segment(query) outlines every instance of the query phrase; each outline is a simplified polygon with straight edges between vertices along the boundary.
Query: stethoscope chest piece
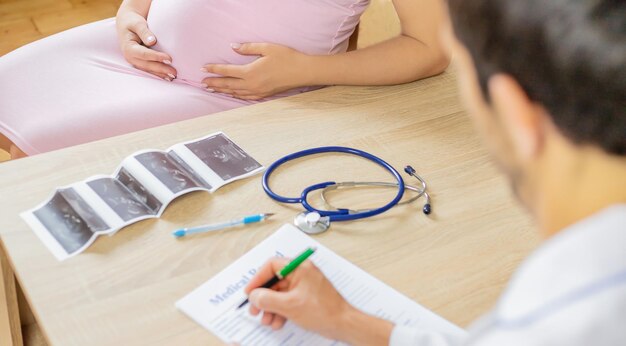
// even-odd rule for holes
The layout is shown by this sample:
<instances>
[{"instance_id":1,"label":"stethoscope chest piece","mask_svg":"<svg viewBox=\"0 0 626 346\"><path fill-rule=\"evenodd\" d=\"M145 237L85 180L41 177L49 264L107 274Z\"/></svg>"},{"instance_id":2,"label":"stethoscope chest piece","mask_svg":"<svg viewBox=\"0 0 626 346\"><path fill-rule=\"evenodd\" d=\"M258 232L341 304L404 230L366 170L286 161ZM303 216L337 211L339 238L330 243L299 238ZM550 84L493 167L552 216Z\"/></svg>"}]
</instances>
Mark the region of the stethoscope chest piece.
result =
<instances>
[{"instance_id":1,"label":"stethoscope chest piece","mask_svg":"<svg viewBox=\"0 0 626 346\"><path fill-rule=\"evenodd\" d=\"M330 226L330 218L327 216L322 217L319 213L315 212L311 212L305 211L295 216L294 223L299 229L308 234L317 234L325 232Z\"/></svg>"}]
</instances>

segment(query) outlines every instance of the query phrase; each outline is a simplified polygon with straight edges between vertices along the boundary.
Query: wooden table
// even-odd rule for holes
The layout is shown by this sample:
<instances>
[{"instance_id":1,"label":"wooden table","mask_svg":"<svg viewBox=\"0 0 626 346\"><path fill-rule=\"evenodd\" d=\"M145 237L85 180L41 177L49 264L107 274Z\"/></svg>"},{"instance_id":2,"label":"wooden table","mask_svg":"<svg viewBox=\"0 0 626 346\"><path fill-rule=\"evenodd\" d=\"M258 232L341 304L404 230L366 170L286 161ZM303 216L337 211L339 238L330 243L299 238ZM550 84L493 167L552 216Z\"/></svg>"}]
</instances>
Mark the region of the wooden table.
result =
<instances>
[{"instance_id":1,"label":"wooden table","mask_svg":"<svg viewBox=\"0 0 626 346\"><path fill-rule=\"evenodd\" d=\"M295 216L300 206L278 205L262 192L259 175L227 186L214 193L196 192L173 201L161 218L137 223L110 237L100 237L83 255L58 263L17 214L46 200L53 189L98 174L111 174L122 159L137 150L147 148L164 149L170 145L221 130L266 166L282 155L314 146L339 145L358 147L383 158L399 169L410 163L428 182L433 198L433 214L426 218L420 211L422 203L399 207L379 217L355 222L335 223L329 232L315 237L322 243L415 300L463 327L492 306L517 264L538 243L529 219L514 202L505 180L494 167L457 100L455 74L449 72L435 78L395 87L335 87L147 130L0 165L0 235L5 252L39 324L51 345L204 345L218 343L218 339L175 309L174 302L208 279ZM335 155L302 160L278 171L273 181L278 192L296 196L306 184L322 181L390 179L382 170L358 158ZM257 226L199 236L183 241L174 240L169 232L178 227L228 219L254 211L278 213L271 221ZM335 196L337 202L371 205L388 200L393 192L366 193Z\"/></svg>"}]
</instances>

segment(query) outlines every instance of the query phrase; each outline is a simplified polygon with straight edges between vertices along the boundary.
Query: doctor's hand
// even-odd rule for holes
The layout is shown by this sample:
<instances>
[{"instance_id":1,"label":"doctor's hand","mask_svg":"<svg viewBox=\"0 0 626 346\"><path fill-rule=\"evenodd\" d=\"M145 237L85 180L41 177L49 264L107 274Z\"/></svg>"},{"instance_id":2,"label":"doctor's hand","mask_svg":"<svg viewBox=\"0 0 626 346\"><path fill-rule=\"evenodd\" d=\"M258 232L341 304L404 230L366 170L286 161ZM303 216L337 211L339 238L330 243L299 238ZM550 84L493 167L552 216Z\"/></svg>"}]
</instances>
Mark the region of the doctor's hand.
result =
<instances>
[{"instance_id":1,"label":"doctor's hand","mask_svg":"<svg viewBox=\"0 0 626 346\"><path fill-rule=\"evenodd\" d=\"M155 45L157 41L156 36L149 30L146 19L140 14L129 9L120 8L116 18L116 24L119 43L124 57L132 66L138 69L155 75L165 80L170 81L176 78L177 72L171 65L172 58L167 54L148 48Z\"/></svg>"},{"instance_id":2,"label":"doctor's hand","mask_svg":"<svg viewBox=\"0 0 626 346\"><path fill-rule=\"evenodd\" d=\"M307 85L310 67L307 62L310 56L288 47L275 44L260 43L231 44L234 51L241 55L260 56L256 60L246 65L218 64L209 64L202 67L202 71L219 75L222 77L209 77L204 79L203 83L208 90L232 95L234 97L247 100L258 100L294 88Z\"/></svg>"},{"instance_id":3,"label":"doctor's hand","mask_svg":"<svg viewBox=\"0 0 626 346\"><path fill-rule=\"evenodd\" d=\"M337 291L320 270L310 261L303 262L299 267L273 287L273 289L258 288L289 263L289 259L275 258L266 263L252 279L244 291L249 295L250 305L250 313L255 316L262 313L262 323L276 330L282 328L287 319L303 328L320 334L328 338L338 340L352 344L365 344L378 345L387 344L393 327L391 323L365 314L351 306Z\"/></svg>"}]
</instances>

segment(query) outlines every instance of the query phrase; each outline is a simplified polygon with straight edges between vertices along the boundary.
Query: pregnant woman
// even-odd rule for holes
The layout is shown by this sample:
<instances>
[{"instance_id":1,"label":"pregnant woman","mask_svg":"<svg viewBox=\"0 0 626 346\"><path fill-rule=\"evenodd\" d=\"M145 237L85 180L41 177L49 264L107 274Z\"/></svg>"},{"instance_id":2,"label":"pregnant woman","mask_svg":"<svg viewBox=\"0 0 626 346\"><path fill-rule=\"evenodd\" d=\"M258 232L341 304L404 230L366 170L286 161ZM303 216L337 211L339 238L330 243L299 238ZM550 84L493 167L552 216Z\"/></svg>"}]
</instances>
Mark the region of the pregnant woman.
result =
<instances>
[{"instance_id":1,"label":"pregnant woman","mask_svg":"<svg viewBox=\"0 0 626 346\"><path fill-rule=\"evenodd\" d=\"M238 107L276 97L281 97L309 90L311 86L338 84L390 84L410 81L439 73L445 69L448 60L438 44L438 29L444 9L441 0L395 0L394 4L402 23L402 34L395 38L362 50L347 52L348 41L370 0L125 0L119 9L117 17L75 28L28 45L0 58L0 148L9 151L13 158L39 153Z\"/></svg>"}]
</instances>

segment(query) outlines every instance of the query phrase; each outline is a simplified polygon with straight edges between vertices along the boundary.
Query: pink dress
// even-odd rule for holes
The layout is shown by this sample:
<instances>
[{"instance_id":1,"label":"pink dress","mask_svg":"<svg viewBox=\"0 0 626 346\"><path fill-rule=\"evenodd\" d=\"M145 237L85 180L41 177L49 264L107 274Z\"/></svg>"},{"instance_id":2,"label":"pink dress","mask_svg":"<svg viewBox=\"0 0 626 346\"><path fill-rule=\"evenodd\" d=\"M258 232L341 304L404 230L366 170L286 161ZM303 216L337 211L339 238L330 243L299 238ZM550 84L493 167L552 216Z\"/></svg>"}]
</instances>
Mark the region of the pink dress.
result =
<instances>
[{"instance_id":1,"label":"pink dress","mask_svg":"<svg viewBox=\"0 0 626 346\"><path fill-rule=\"evenodd\" d=\"M170 54L179 76L173 83L135 69L127 63L120 52L113 18L72 29L27 45L0 58L0 131L25 152L30 155L243 106L253 103L236 99L226 95L205 92L199 85L205 75L199 69L206 63L247 64L256 58L237 54L230 47L230 43L263 42L282 44L309 54L335 54L346 50L349 38L370 0L153 0L147 22L158 39L157 49ZM279 95L280 97L308 90L302 88Z\"/></svg>"}]
</instances>

